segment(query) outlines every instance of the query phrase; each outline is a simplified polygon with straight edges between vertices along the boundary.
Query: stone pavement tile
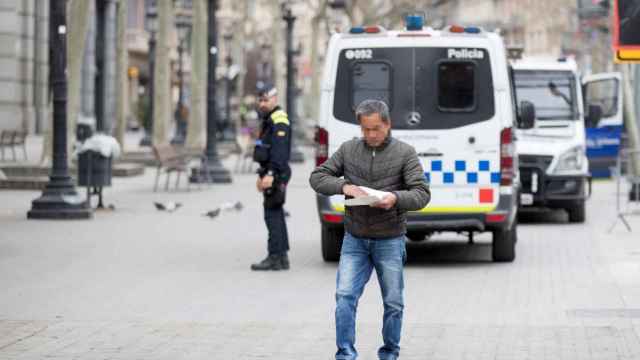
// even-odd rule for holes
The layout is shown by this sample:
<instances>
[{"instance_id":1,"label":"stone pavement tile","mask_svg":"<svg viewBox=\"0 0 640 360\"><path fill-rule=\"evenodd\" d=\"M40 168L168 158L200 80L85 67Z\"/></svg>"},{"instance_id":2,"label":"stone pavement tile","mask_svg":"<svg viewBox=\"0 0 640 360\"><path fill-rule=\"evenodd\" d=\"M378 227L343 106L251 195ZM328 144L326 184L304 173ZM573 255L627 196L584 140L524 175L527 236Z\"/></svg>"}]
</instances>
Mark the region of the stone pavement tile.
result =
<instances>
[{"instance_id":1,"label":"stone pavement tile","mask_svg":"<svg viewBox=\"0 0 640 360\"><path fill-rule=\"evenodd\" d=\"M135 321L92 323L58 321L47 324L47 330L32 334L28 347L18 343L7 343L7 338L2 338L4 345L0 350L0 359L108 359L117 360L140 359L214 359L223 358L246 359L330 359L335 350L332 323L300 323L294 324L248 323L140 322ZM543 327L511 326L486 326L443 324L409 324L405 330L402 343L402 359L447 359L451 360L484 359L573 359L588 360L637 358L638 338L632 328L547 326ZM361 322L358 327L357 346L363 358L374 357L381 340L379 323ZM0 329L16 328L17 322L0 321Z\"/></svg>"}]
</instances>

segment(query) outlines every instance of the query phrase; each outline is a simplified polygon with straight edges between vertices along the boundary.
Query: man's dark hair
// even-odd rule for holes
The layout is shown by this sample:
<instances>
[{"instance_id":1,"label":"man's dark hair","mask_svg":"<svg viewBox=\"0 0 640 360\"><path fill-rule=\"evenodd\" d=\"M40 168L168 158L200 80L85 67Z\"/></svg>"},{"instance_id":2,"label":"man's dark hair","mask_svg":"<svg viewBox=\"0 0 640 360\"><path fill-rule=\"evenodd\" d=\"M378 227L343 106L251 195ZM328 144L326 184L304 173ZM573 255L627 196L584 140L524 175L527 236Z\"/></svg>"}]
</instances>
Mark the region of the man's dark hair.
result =
<instances>
[{"instance_id":1,"label":"man's dark hair","mask_svg":"<svg viewBox=\"0 0 640 360\"><path fill-rule=\"evenodd\" d=\"M379 114L383 122L388 123L390 122L389 107L385 102L378 100L370 100L363 100L357 107L355 112L357 121L360 121L361 116L368 116L374 114Z\"/></svg>"}]
</instances>

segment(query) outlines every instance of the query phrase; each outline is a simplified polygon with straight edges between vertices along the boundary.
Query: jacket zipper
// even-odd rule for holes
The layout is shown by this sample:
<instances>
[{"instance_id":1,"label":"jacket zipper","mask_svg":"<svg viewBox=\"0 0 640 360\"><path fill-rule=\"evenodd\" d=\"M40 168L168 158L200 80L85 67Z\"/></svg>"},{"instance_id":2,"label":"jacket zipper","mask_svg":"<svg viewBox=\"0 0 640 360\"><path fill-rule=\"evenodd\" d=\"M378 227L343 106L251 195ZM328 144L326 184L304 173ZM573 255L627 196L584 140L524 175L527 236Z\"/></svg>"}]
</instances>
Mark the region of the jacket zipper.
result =
<instances>
[{"instance_id":1,"label":"jacket zipper","mask_svg":"<svg viewBox=\"0 0 640 360\"><path fill-rule=\"evenodd\" d=\"M370 178L369 176L371 183L373 179L373 164L376 154L376 149L374 148L372 152L372 158L370 166L370 174L369 172Z\"/></svg>"}]
</instances>

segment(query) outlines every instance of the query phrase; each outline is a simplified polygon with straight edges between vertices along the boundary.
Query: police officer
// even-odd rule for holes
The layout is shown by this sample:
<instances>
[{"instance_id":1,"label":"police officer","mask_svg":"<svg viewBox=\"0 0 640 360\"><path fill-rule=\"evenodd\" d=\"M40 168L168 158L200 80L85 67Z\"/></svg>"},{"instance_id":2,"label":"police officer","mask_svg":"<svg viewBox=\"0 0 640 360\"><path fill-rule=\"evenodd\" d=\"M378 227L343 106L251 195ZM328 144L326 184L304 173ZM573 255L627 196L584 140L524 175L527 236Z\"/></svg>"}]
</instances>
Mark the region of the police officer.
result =
<instances>
[{"instance_id":1,"label":"police officer","mask_svg":"<svg viewBox=\"0 0 640 360\"><path fill-rule=\"evenodd\" d=\"M288 257L289 243L283 206L285 202L287 184L291 176L291 170L289 166L291 135L291 129L287 114L277 105L277 90L273 85L267 84L258 89L258 109L262 122L260 136L256 143L253 157L260 165L256 187L264 196L264 217L268 231L268 256L260 262L251 265L251 270L288 270L290 266Z\"/></svg>"}]
</instances>

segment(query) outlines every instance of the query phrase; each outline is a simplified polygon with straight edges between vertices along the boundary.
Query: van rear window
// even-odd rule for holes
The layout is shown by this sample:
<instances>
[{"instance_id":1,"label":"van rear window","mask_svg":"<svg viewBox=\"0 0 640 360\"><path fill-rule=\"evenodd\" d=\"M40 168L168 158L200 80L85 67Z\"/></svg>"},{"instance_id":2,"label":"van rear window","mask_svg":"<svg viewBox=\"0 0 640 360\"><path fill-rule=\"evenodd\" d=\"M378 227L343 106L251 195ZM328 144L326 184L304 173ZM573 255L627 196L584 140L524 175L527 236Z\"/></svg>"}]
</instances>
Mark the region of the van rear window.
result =
<instances>
[{"instance_id":1,"label":"van rear window","mask_svg":"<svg viewBox=\"0 0 640 360\"><path fill-rule=\"evenodd\" d=\"M384 101L391 109L391 67L388 63L380 62L357 62L353 64L352 75L352 106L354 110L360 102L369 99L374 99Z\"/></svg>"},{"instance_id":2,"label":"van rear window","mask_svg":"<svg viewBox=\"0 0 640 360\"><path fill-rule=\"evenodd\" d=\"M473 63L465 62L442 62L438 67L438 106L441 111L473 111L475 107L475 78L474 80L475 67Z\"/></svg>"},{"instance_id":3,"label":"van rear window","mask_svg":"<svg viewBox=\"0 0 640 360\"><path fill-rule=\"evenodd\" d=\"M469 125L492 119L495 114L495 103L491 59L487 50L479 48L423 47L400 47L374 48L364 49L344 49L340 52L334 90L333 116L339 121L356 124L355 109L360 102L366 99L377 99L385 101L389 105L393 129L450 129ZM355 53L367 53L366 59L355 57Z\"/></svg>"}]
</instances>

